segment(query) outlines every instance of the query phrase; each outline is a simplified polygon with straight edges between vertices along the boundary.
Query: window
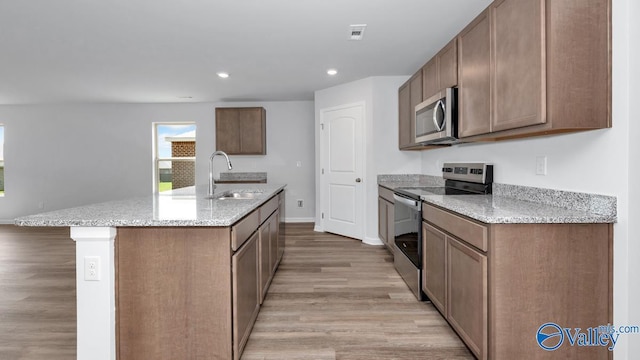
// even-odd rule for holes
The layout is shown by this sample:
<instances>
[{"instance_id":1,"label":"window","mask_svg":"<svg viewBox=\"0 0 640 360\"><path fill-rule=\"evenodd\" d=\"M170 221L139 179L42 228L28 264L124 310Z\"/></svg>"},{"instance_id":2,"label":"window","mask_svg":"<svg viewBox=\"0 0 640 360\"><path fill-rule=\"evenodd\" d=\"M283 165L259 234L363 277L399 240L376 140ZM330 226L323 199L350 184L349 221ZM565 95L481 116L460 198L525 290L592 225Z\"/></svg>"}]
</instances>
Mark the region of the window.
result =
<instances>
[{"instance_id":1,"label":"window","mask_svg":"<svg viewBox=\"0 0 640 360\"><path fill-rule=\"evenodd\" d=\"M4 196L5 187L4 184L5 184L4 179L4 155L3 151L4 147L4 127L1 123L0 126L0 197Z\"/></svg>"},{"instance_id":2,"label":"window","mask_svg":"<svg viewBox=\"0 0 640 360\"><path fill-rule=\"evenodd\" d=\"M196 128L195 123L154 123L154 185L153 190L159 192L191 186L195 186L195 150Z\"/></svg>"}]
</instances>

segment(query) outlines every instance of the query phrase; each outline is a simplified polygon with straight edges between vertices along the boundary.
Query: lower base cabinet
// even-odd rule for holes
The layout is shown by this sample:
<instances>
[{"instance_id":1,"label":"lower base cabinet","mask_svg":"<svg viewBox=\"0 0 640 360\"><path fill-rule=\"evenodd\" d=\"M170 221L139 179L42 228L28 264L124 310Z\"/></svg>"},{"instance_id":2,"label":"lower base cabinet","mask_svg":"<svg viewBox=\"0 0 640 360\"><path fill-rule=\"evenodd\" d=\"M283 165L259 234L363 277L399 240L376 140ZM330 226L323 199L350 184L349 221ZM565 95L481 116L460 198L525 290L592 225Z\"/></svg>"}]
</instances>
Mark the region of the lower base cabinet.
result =
<instances>
[{"instance_id":1,"label":"lower base cabinet","mask_svg":"<svg viewBox=\"0 0 640 360\"><path fill-rule=\"evenodd\" d=\"M538 331L542 325L552 322L562 329L582 329L586 336L587 329L609 324L613 322L612 273L612 224L484 224L429 204L423 204L423 290L467 346L478 359L611 359L612 353L604 346L572 346L567 338L555 351L544 350L536 341Z\"/></svg>"},{"instance_id":2,"label":"lower base cabinet","mask_svg":"<svg viewBox=\"0 0 640 360\"><path fill-rule=\"evenodd\" d=\"M378 210L378 234L380 239L390 252L394 253L395 241L395 225L394 221L395 213L395 209L393 195L393 191L379 185Z\"/></svg>"},{"instance_id":3,"label":"lower base cabinet","mask_svg":"<svg viewBox=\"0 0 640 360\"><path fill-rule=\"evenodd\" d=\"M487 347L488 335L487 312L488 308L487 299L487 257L480 252L451 237L447 237L447 258L446 256L448 278L446 316L452 326L475 355L479 358L487 358Z\"/></svg>"},{"instance_id":4,"label":"lower base cabinet","mask_svg":"<svg viewBox=\"0 0 640 360\"><path fill-rule=\"evenodd\" d=\"M259 267L258 269L259 260L258 256L259 252L259 233L256 231L250 238L232 257L232 279L234 305L233 308L233 319L234 359L238 360L246 344L259 311L261 301L259 281L260 277Z\"/></svg>"}]
</instances>

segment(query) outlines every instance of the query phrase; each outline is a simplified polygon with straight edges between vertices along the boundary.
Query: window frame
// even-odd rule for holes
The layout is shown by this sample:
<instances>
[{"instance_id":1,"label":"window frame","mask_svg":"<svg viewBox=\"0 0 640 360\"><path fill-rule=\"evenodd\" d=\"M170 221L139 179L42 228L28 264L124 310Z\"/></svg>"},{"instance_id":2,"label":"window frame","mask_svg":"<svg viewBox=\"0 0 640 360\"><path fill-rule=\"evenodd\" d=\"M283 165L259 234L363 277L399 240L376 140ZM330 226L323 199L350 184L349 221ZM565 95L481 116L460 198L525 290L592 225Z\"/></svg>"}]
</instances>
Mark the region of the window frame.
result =
<instances>
[{"instance_id":1,"label":"window frame","mask_svg":"<svg viewBox=\"0 0 640 360\"><path fill-rule=\"evenodd\" d=\"M160 168L159 165L161 161L179 161L194 162L194 173L195 169L196 157L160 157L159 151L158 126L170 126L174 125L183 126L193 126L196 130L196 137L197 135L197 125L195 121L191 121L187 122L153 122L152 125L153 138L152 142L153 160L153 193L159 193Z\"/></svg>"}]
</instances>

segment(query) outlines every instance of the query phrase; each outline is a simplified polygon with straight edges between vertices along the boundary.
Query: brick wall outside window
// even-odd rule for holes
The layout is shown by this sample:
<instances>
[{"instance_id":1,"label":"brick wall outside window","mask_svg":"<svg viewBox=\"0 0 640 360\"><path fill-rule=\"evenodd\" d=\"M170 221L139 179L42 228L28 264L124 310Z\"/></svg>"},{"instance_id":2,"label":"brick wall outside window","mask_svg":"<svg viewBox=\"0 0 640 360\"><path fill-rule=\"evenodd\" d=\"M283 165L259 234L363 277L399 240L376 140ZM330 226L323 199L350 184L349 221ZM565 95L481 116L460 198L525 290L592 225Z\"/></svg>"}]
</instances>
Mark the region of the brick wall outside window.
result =
<instances>
[{"instance_id":1,"label":"brick wall outside window","mask_svg":"<svg viewBox=\"0 0 640 360\"><path fill-rule=\"evenodd\" d=\"M189 161L172 161L172 189L176 189L195 185L195 162ZM172 141L172 157L195 157L195 141Z\"/></svg>"}]
</instances>

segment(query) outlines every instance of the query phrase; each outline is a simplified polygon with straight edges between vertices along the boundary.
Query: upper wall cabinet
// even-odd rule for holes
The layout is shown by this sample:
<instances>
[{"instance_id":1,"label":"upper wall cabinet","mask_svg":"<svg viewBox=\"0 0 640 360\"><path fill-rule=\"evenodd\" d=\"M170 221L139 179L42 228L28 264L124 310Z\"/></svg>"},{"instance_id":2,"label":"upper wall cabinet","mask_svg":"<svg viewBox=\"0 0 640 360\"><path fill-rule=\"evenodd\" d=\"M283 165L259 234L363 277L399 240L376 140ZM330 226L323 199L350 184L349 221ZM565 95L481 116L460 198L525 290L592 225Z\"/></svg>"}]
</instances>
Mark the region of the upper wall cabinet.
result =
<instances>
[{"instance_id":1,"label":"upper wall cabinet","mask_svg":"<svg viewBox=\"0 0 640 360\"><path fill-rule=\"evenodd\" d=\"M611 48L610 37L611 21L610 0L557 1L549 0L497 0L458 35L459 76L459 135L467 141L503 139L611 127Z\"/></svg>"},{"instance_id":2,"label":"upper wall cabinet","mask_svg":"<svg viewBox=\"0 0 640 360\"><path fill-rule=\"evenodd\" d=\"M415 113L414 109L422 100L422 71L418 71L404 84L399 89L398 99L399 103L399 110L398 114L399 118L399 148L402 150L422 149L423 147L415 143Z\"/></svg>"},{"instance_id":3,"label":"upper wall cabinet","mask_svg":"<svg viewBox=\"0 0 640 360\"><path fill-rule=\"evenodd\" d=\"M423 93L423 72L422 69L417 72L406 82L399 88L398 95L398 110L399 150L420 150L440 148L444 145L430 145L426 146L415 142L415 106L422 102L424 98Z\"/></svg>"},{"instance_id":4,"label":"upper wall cabinet","mask_svg":"<svg viewBox=\"0 0 640 360\"><path fill-rule=\"evenodd\" d=\"M216 150L221 150L230 155L266 155L266 112L264 108L260 107L250 107L248 108L216 108Z\"/></svg>"},{"instance_id":5,"label":"upper wall cabinet","mask_svg":"<svg viewBox=\"0 0 640 360\"><path fill-rule=\"evenodd\" d=\"M423 81L422 90L423 100L427 99L444 89L450 87L455 87L458 83L458 67L456 39L451 40L443 49L424 65L422 69Z\"/></svg>"}]
</instances>

